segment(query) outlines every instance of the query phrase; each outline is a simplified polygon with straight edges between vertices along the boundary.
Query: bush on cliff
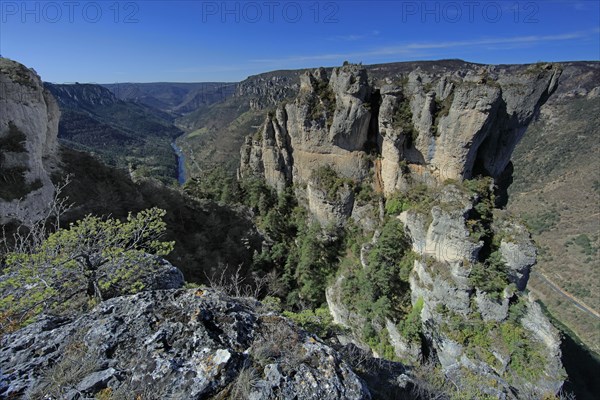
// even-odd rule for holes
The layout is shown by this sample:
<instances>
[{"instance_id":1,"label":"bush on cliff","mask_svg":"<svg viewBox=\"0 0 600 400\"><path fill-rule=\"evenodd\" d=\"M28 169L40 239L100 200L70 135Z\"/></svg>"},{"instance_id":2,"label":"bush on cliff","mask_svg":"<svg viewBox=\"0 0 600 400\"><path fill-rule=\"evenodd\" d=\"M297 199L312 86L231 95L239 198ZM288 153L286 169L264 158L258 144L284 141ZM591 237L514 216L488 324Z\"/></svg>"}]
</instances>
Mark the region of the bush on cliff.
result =
<instances>
[{"instance_id":1,"label":"bush on cliff","mask_svg":"<svg viewBox=\"0 0 600 400\"><path fill-rule=\"evenodd\" d=\"M4 258L5 266L0 284L0 332L17 329L30 321L40 313L75 308L77 301L87 298L91 305L103 300L106 292L118 286L120 293L134 293L144 288L140 278L143 274L142 269L150 270L156 266L156 261L149 254L160 256L168 254L175 243L160 241L167 225L162 220L166 212L155 207L134 215L130 214L124 222L117 219L104 219L90 215L70 225L69 229L61 229L50 235L44 241L25 252L15 251L7 253Z\"/></svg>"}]
</instances>

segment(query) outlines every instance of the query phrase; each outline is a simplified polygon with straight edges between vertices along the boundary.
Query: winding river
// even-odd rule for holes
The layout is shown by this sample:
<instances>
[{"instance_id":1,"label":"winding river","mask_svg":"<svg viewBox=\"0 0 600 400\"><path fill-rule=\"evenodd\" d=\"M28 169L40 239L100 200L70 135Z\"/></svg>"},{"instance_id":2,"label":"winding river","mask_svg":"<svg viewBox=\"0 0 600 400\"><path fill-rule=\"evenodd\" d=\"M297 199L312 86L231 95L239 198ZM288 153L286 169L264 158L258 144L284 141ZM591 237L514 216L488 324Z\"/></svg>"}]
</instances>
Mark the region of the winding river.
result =
<instances>
[{"instance_id":1,"label":"winding river","mask_svg":"<svg viewBox=\"0 0 600 400\"><path fill-rule=\"evenodd\" d=\"M185 161L185 157L183 151L179 148L175 142L171 142L171 146L176 154L178 167L177 175L177 179L179 184L182 185L184 184L186 180Z\"/></svg>"}]
</instances>

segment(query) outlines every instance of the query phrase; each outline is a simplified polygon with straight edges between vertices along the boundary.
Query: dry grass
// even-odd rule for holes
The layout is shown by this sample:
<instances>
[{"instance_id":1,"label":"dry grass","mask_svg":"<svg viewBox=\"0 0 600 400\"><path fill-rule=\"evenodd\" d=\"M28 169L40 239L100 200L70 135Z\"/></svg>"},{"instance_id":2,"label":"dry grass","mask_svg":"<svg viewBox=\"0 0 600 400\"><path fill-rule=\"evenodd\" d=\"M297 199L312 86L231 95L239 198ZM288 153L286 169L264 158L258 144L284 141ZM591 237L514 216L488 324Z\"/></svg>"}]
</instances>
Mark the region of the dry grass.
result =
<instances>
[{"instance_id":1,"label":"dry grass","mask_svg":"<svg viewBox=\"0 0 600 400\"><path fill-rule=\"evenodd\" d=\"M65 398L65 394L76 387L81 380L88 375L96 371L97 366L93 357L86 356L88 350L81 337L77 335L66 345L61 358L44 372L39 384L29 393L25 393L25 398L34 400L39 399L56 399Z\"/></svg>"},{"instance_id":2,"label":"dry grass","mask_svg":"<svg viewBox=\"0 0 600 400\"><path fill-rule=\"evenodd\" d=\"M600 170L600 148L597 142L597 128L600 124L600 102L583 98L565 100L552 100L542 108L540 119L531 125L515 152L513 159L515 170L508 208L539 228L532 235L540 250L537 264L534 269L558 284L560 288L595 310L600 310L600 258L598 252L600 245L600 194L599 190ZM560 293L550 288L545 282L534 275L529 286L544 302L551 313L579 336L587 346L596 352L600 352L600 319L581 311ZM584 234L589 241L581 240ZM549 219L550 212L555 214Z\"/></svg>"},{"instance_id":3,"label":"dry grass","mask_svg":"<svg viewBox=\"0 0 600 400\"><path fill-rule=\"evenodd\" d=\"M261 327L260 336L255 340L251 350L251 354L254 360L263 367L268 364L277 362L286 373L294 370L305 360L306 351L302 345L303 339L299 333L283 318L278 316L265 316Z\"/></svg>"},{"instance_id":4,"label":"dry grass","mask_svg":"<svg viewBox=\"0 0 600 400\"><path fill-rule=\"evenodd\" d=\"M241 400L248 399L251 392L253 388L258 380L258 374L254 368L250 367L243 367L238 374L237 378L233 383L229 395L229 399L234 400Z\"/></svg>"}]
</instances>

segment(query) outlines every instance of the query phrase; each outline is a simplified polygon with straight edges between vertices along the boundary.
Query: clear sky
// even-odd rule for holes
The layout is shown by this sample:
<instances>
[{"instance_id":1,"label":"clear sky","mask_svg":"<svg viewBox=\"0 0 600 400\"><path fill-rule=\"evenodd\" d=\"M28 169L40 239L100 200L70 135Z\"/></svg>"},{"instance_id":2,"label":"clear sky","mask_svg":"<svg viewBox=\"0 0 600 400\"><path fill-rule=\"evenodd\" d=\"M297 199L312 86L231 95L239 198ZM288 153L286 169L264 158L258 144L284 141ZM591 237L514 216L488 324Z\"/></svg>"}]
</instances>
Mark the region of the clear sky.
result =
<instances>
[{"instance_id":1,"label":"clear sky","mask_svg":"<svg viewBox=\"0 0 600 400\"><path fill-rule=\"evenodd\" d=\"M0 4L0 54L34 68L47 82L170 82L238 81L257 73L273 70L339 65L345 60L367 64L388 62L456 58L483 63L527 63L541 61L600 60L600 0L478 1L304 1L270 0L248 1L104 1L66 0L29 2L2 0Z\"/></svg>"}]
</instances>

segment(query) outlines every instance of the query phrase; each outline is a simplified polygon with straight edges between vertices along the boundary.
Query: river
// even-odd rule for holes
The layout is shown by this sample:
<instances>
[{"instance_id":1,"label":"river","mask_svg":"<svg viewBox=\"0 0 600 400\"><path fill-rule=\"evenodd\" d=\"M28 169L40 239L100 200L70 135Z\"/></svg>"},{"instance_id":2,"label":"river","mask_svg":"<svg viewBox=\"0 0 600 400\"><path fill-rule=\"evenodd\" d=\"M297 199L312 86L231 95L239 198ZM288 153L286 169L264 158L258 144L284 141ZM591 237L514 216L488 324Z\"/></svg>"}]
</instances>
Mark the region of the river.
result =
<instances>
[{"instance_id":1,"label":"river","mask_svg":"<svg viewBox=\"0 0 600 400\"><path fill-rule=\"evenodd\" d=\"M179 148L175 142L171 142L171 146L175 152L177 159L178 168L177 175L177 179L179 184L182 185L184 184L186 180L185 161L185 157L183 151Z\"/></svg>"}]
</instances>

